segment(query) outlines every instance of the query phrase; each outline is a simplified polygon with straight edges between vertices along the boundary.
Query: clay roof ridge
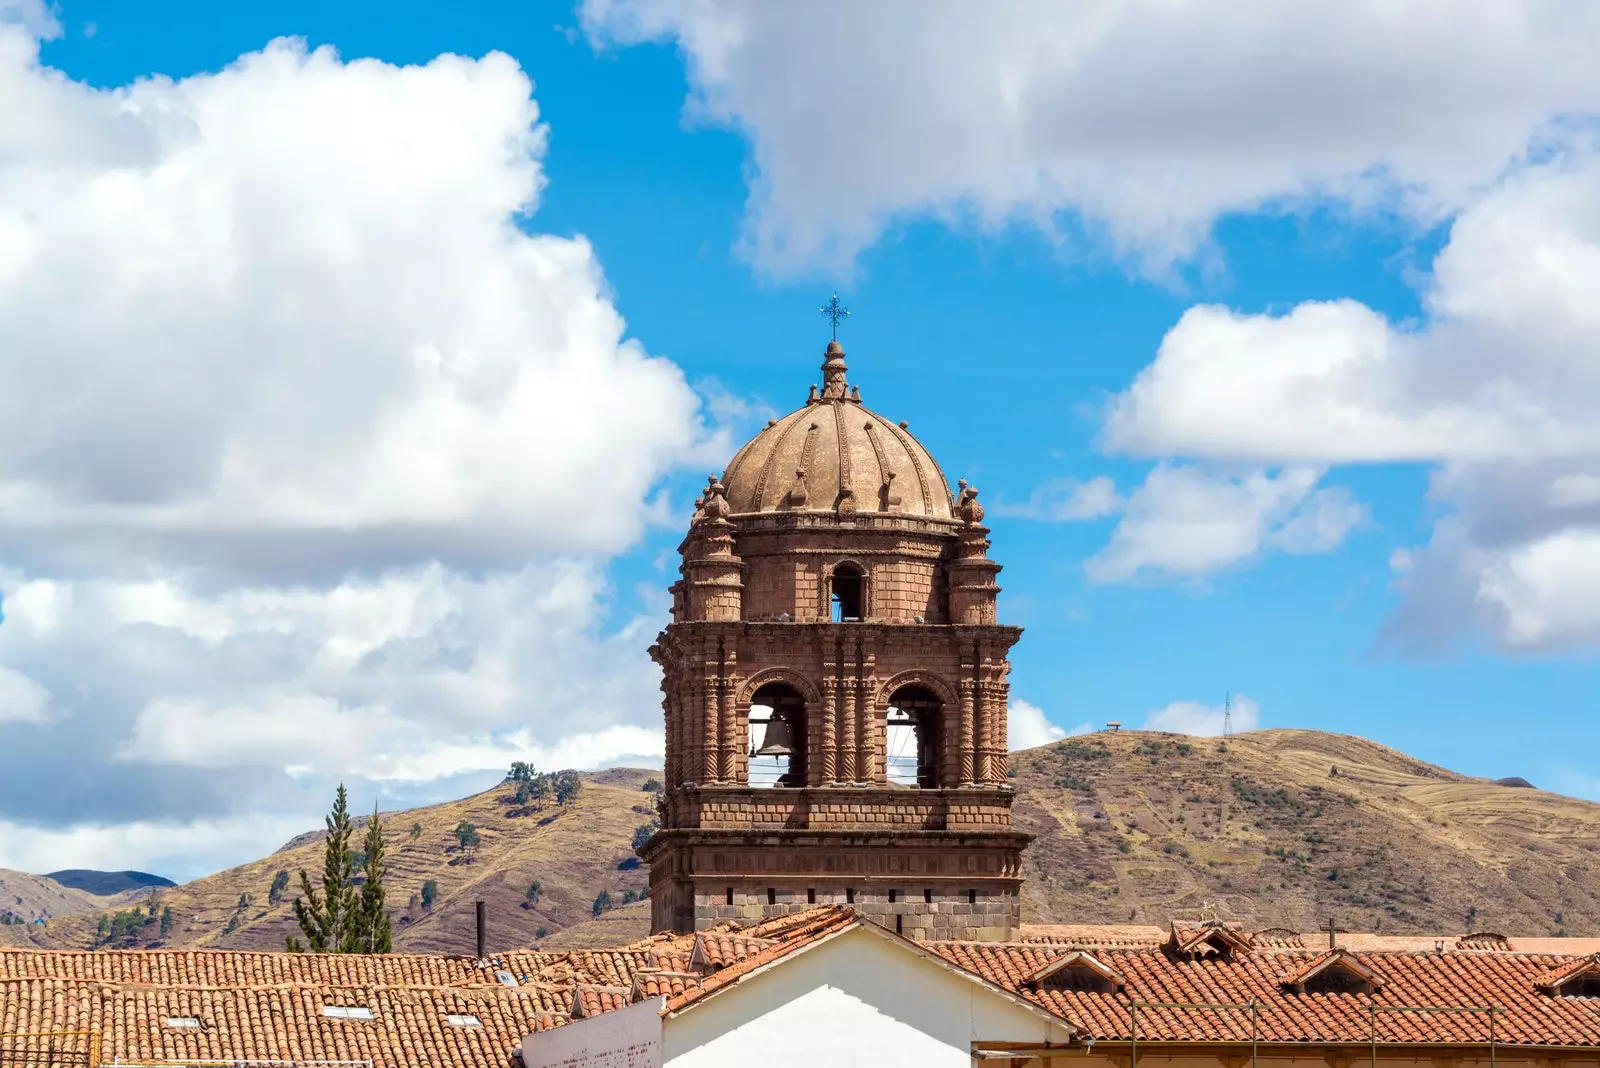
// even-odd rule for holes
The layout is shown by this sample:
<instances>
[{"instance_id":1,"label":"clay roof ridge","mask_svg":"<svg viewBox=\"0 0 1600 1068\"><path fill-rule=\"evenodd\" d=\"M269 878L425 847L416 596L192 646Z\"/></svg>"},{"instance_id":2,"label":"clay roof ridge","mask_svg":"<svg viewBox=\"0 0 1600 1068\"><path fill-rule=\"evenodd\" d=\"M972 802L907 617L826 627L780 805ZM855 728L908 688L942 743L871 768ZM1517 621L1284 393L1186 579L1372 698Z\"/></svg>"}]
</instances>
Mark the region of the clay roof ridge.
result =
<instances>
[{"instance_id":1,"label":"clay roof ridge","mask_svg":"<svg viewBox=\"0 0 1600 1068\"><path fill-rule=\"evenodd\" d=\"M675 1012L701 997L705 996L789 954L860 923L853 910L846 909L836 910L830 907L824 914L793 933L793 937L788 938L703 977L698 986L668 1000L661 1010L664 1015Z\"/></svg>"}]
</instances>

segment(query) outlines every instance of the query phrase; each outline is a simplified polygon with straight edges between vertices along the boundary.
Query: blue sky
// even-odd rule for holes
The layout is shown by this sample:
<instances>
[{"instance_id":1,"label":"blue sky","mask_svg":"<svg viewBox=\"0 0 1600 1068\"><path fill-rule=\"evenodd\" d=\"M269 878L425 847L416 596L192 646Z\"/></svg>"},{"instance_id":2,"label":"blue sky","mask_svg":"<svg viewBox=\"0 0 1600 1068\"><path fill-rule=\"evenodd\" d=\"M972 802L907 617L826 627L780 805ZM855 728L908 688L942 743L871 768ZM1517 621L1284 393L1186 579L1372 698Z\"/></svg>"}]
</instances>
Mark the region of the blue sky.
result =
<instances>
[{"instance_id":1,"label":"blue sky","mask_svg":"<svg viewBox=\"0 0 1600 1068\"><path fill-rule=\"evenodd\" d=\"M1170 25L1051 25L1021 4L906 21L895 5L789 23L772 8L615 1L589 4L128 4L0 1L13 19L10 87L37 95L38 128L0 121L1 176L42 218L26 283L0 266L0 310L29 361L133 389L116 406L131 428L21 434L0 481L30 513L0 548L0 738L9 754L0 823L34 844L0 852L0 866L148 866L184 876L249 856L318 812L335 777L389 807L478 789L518 755L566 763L648 753L657 713L647 646L695 486L767 417L802 403L828 332L816 309L836 290L853 314L840 333L867 404L910 429L990 507L1005 619L1028 629L1014 656L1013 693L1063 731L1112 719L1205 728L1229 691L1262 725L1357 733L1451 768L1600 798L1594 740L1600 529L1584 406L1599 396L1600 327L1561 283L1600 279L1592 120L1600 87L1570 43L1597 38L1587 16L1502 34L1487 16L1446 30L1419 6L1375 35L1362 8L1296 21L1243 5L1172 8ZM550 360L546 393L480 442L386 370L451 338L509 347L493 383ZM404 396L418 433L464 434L408 503L325 500L307 473L322 464L403 485L417 468L352 439L392 442L387 399ZM526 275L475 269L508 252L491 227L514 215L501 179L539 188L515 224L550 257ZM352 117L326 142L284 133L316 122L321 80L370 87L326 111ZM298 488L253 510L217 486L233 470ZM367 350L372 320L398 292L428 309ZM402 77L396 68L493 52L513 64ZM505 153L496 131L528 130L530 94L548 139ZM163 257L215 240L217 254L163 282ZM93 169L139 174L140 193L111 193ZM19 390L72 391L42 372L4 382ZM210 456L196 483L148 474ZM37 801L39 776L72 784L72 800ZM1325 39L1328 53L1303 69L1281 57ZM419 763L378 736L449 752ZM369 299L362 264L396 264ZM240 61L286 36L278 66ZM318 200L352 173L367 192ZM62 166L73 195L37 193ZM569 427L524 437L527 419Z\"/></svg>"}]
</instances>

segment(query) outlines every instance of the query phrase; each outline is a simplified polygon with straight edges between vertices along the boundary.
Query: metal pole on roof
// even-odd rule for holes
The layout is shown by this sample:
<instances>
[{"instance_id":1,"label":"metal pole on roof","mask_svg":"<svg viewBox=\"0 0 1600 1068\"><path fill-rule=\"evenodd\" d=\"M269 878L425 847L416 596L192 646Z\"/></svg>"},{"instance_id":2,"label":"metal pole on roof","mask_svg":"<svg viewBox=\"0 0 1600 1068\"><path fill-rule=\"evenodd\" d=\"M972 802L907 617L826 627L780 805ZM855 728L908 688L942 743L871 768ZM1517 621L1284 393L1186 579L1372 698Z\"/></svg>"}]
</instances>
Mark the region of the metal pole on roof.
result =
<instances>
[{"instance_id":1,"label":"metal pole on roof","mask_svg":"<svg viewBox=\"0 0 1600 1068\"><path fill-rule=\"evenodd\" d=\"M1376 1022L1377 1014L1375 1005L1368 1003L1371 1044L1371 1068L1377 1068L1377 1045Z\"/></svg>"},{"instance_id":2,"label":"metal pole on roof","mask_svg":"<svg viewBox=\"0 0 1600 1068\"><path fill-rule=\"evenodd\" d=\"M1251 1035L1251 1068L1258 1068L1257 1061L1258 1043L1257 1020L1258 1001L1253 997L1250 1003Z\"/></svg>"},{"instance_id":3,"label":"metal pole on roof","mask_svg":"<svg viewBox=\"0 0 1600 1068\"><path fill-rule=\"evenodd\" d=\"M1496 1068L1496 1033L1495 1029L1496 1005L1491 1001L1488 1012L1489 1026L1489 1042L1490 1068Z\"/></svg>"},{"instance_id":4,"label":"metal pole on roof","mask_svg":"<svg viewBox=\"0 0 1600 1068\"><path fill-rule=\"evenodd\" d=\"M1133 1001L1130 1005L1130 1040L1131 1068L1137 1068L1137 1013L1139 1002Z\"/></svg>"}]
</instances>

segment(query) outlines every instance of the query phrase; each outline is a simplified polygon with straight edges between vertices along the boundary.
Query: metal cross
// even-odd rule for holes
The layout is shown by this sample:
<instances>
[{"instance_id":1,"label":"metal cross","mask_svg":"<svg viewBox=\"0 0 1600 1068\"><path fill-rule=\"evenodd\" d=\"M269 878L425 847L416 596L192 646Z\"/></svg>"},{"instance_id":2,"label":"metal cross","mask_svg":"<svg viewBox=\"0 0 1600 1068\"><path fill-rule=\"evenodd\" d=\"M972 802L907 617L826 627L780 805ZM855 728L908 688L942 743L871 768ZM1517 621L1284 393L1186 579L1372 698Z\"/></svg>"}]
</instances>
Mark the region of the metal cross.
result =
<instances>
[{"instance_id":1,"label":"metal cross","mask_svg":"<svg viewBox=\"0 0 1600 1068\"><path fill-rule=\"evenodd\" d=\"M840 306L838 297L835 292L828 304L820 309L820 313L830 318L833 339L837 341L837 328L841 320L848 317L850 313L847 309Z\"/></svg>"}]
</instances>

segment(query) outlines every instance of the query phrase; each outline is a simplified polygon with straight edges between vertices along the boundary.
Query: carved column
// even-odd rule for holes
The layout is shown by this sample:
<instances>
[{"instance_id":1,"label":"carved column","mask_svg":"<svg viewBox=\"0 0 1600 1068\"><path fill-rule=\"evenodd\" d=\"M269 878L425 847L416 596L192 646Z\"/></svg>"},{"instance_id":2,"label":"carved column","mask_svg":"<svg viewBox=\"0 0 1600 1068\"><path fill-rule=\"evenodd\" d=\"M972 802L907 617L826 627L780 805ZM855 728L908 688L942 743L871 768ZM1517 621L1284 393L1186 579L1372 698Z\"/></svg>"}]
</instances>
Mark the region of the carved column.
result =
<instances>
[{"instance_id":1,"label":"carved column","mask_svg":"<svg viewBox=\"0 0 1600 1068\"><path fill-rule=\"evenodd\" d=\"M825 784L834 784L838 782L838 740L837 725L838 705L837 680L830 674L822 680L823 706L821 710L823 734L820 768L815 781Z\"/></svg>"},{"instance_id":2,"label":"carved column","mask_svg":"<svg viewBox=\"0 0 1600 1068\"><path fill-rule=\"evenodd\" d=\"M667 787L675 787L681 782L682 766L679 752L682 742L679 715L679 703L676 697L674 680L670 671L664 674L662 686L666 729L664 771L664 781Z\"/></svg>"},{"instance_id":3,"label":"carved column","mask_svg":"<svg viewBox=\"0 0 1600 1068\"><path fill-rule=\"evenodd\" d=\"M960 786L973 784L976 771L974 745L974 682L970 679L963 679L960 683L960 700L961 704L958 743L960 758Z\"/></svg>"},{"instance_id":4,"label":"carved column","mask_svg":"<svg viewBox=\"0 0 1600 1068\"><path fill-rule=\"evenodd\" d=\"M857 728L858 694L855 679L847 675L842 681L841 705L842 717L840 736L841 747L840 778L844 783L855 783L860 781L857 752L858 736Z\"/></svg>"},{"instance_id":5,"label":"carved column","mask_svg":"<svg viewBox=\"0 0 1600 1068\"><path fill-rule=\"evenodd\" d=\"M702 745L700 782L705 783L715 782L717 778L718 754L718 690L714 661L706 661L701 679L701 707Z\"/></svg>"},{"instance_id":6,"label":"carved column","mask_svg":"<svg viewBox=\"0 0 1600 1068\"><path fill-rule=\"evenodd\" d=\"M735 762L739 748L737 735L738 729L734 707L737 689L736 669L737 665L737 651L719 643L720 660L718 685L719 753L717 779L723 782L735 782Z\"/></svg>"},{"instance_id":7,"label":"carved column","mask_svg":"<svg viewBox=\"0 0 1600 1068\"><path fill-rule=\"evenodd\" d=\"M862 644L857 643L857 676L856 680L857 700L857 782L875 783L881 780L877 757L876 709L873 698L875 689L872 676L874 661L872 653L863 653Z\"/></svg>"}]
</instances>

